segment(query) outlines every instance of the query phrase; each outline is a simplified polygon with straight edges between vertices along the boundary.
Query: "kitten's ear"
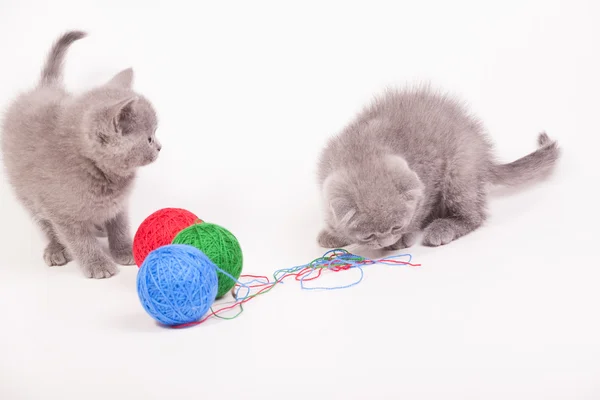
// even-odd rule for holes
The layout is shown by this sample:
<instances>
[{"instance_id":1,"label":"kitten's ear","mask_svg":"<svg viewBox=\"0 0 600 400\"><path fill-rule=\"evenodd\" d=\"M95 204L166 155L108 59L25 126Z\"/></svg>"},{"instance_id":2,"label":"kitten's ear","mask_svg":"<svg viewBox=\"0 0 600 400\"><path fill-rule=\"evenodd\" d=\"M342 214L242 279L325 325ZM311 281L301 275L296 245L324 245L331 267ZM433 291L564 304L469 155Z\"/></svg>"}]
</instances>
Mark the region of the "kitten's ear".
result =
<instances>
[{"instance_id":1,"label":"kitten's ear","mask_svg":"<svg viewBox=\"0 0 600 400\"><path fill-rule=\"evenodd\" d=\"M394 155L388 155L383 158L388 170L392 175L395 185L401 193L410 193L408 197L420 196L424 189L424 185L417 174L410 167L404 158Z\"/></svg>"},{"instance_id":2,"label":"kitten's ear","mask_svg":"<svg viewBox=\"0 0 600 400\"><path fill-rule=\"evenodd\" d=\"M130 89L132 88L133 80L134 73L132 68L127 68L114 76L107 84L111 86L116 86L121 88Z\"/></svg>"},{"instance_id":3,"label":"kitten's ear","mask_svg":"<svg viewBox=\"0 0 600 400\"><path fill-rule=\"evenodd\" d=\"M133 117L133 107L139 98L135 96L131 96L116 103L110 107L110 113L112 120L112 124L115 132L120 133L127 133L132 121Z\"/></svg>"},{"instance_id":4,"label":"kitten's ear","mask_svg":"<svg viewBox=\"0 0 600 400\"><path fill-rule=\"evenodd\" d=\"M423 187L419 186L419 187L409 190L401 194L401 196L407 204L408 204L414 207L416 206L418 201L423 195L424 194Z\"/></svg>"},{"instance_id":5,"label":"kitten's ear","mask_svg":"<svg viewBox=\"0 0 600 400\"><path fill-rule=\"evenodd\" d=\"M385 155L383 160L388 169L394 172L403 173L407 171L411 171L410 167L404 158L400 156L388 154L389 155Z\"/></svg>"},{"instance_id":6,"label":"kitten's ear","mask_svg":"<svg viewBox=\"0 0 600 400\"><path fill-rule=\"evenodd\" d=\"M340 174L332 174L323 182L323 192L326 205L331 212L334 219L337 224L343 225L347 224L357 212L357 208L349 192L346 181Z\"/></svg>"}]
</instances>

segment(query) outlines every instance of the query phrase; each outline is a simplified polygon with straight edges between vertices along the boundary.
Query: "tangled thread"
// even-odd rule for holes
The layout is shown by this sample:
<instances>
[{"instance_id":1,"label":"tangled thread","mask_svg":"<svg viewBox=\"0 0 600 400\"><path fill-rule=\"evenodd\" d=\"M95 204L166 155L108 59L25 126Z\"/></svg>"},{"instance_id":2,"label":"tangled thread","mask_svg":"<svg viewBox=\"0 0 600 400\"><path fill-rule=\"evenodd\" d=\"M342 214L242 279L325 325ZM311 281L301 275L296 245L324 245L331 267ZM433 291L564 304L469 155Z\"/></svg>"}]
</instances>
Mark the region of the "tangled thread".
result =
<instances>
[{"instance_id":1,"label":"tangled thread","mask_svg":"<svg viewBox=\"0 0 600 400\"><path fill-rule=\"evenodd\" d=\"M158 248L172 243L175 236L182 230L195 223L202 222L198 217L189 211L178 208L164 208L153 213L144 220L136 232L133 243L133 253L136 264L140 267L149 253Z\"/></svg>"},{"instance_id":2,"label":"tangled thread","mask_svg":"<svg viewBox=\"0 0 600 400\"><path fill-rule=\"evenodd\" d=\"M213 262L199 250L191 246L183 245L167 245L155 250L148 255L138 273L137 278L137 292L143 307L154 319L163 324L171 326L196 321L204 316L214 302L217 292L217 268Z\"/></svg>"},{"instance_id":3,"label":"tangled thread","mask_svg":"<svg viewBox=\"0 0 600 400\"><path fill-rule=\"evenodd\" d=\"M336 290L348 288L359 284L364 278L363 267L378 264L396 266L402 265L416 267L422 264L412 264L412 254L403 254L375 260L364 258L342 249L335 249L327 252L321 257L314 260L310 263L286 269L277 270L273 275L272 280L265 276L251 275L242 275L241 278L249 279L245 282L236 282L232 291L235 302L224 303L222 307L216 310L211 307L210 312L200 320L179 325L172 327L181 328L198 325L213 317L229 320L237 318L244 310L243 305L249 301L271 291L277 284L283 284L285 280L292 277L299 282L302 290ZM310 286L307 282L314 281L320 277L324 271L337 272L345 271L355 269L359 271L359 277L352 283L340 286ZM222 314L238 307L237 313L231 316L223 316Z\"/></svg>"},{"instance_id":4,"label":"tangled thread","mask_svg":"<svg viewBox=\"0 0 600 400\"><path fill-rule=\"evenodd\" d=\"M221 298L233 288L242 271L243 261L242 251L239 243L236 237L228 230L218 225L210 223L203 223L201 224L195 224L181 231L173 240L173 244L185 244L193 246L200 250L220 268L217 273L218 279L218 284L217 299Z\"/></svg>"}]
</instances>

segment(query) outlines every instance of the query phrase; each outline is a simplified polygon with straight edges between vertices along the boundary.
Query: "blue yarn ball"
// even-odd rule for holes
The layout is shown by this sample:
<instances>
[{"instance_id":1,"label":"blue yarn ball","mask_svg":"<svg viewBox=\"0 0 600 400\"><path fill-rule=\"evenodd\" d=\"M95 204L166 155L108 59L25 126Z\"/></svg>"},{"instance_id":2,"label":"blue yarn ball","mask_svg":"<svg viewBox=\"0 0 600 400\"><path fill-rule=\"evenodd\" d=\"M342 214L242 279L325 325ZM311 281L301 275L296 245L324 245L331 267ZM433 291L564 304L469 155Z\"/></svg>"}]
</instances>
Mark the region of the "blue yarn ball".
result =
<instances>
[{"instance_id":1,"label":"blue yarn ball","mask_svg":"<svg viewBox=\"0 0 600 400\"><path fill-rule=\"evenodd\" d=\"M165 245L151 252L146 258L138 271L137 280L138 295L143 307L149 315L159 322L165 325L178 325L196 321L204 316L215 300L218 288L218 282L215 264L202 252L193 246L185 245Z\"/></svg>"}]
</instances>

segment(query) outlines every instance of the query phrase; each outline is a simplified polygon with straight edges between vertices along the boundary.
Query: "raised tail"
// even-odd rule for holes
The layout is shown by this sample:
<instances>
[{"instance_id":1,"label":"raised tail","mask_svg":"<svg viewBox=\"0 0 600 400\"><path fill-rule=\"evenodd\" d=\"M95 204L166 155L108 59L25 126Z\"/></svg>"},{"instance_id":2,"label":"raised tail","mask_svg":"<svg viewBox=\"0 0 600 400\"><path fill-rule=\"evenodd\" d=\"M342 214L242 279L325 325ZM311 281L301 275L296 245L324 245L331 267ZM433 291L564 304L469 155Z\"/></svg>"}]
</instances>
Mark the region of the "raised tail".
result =
<instances>
[{"instance_id":1,"label":"raised tail","mask_svg":"<svg viewBox=\"0 0 600 400\"><path fill-rule=\"evenodd\" d=\"M49 54L41 75L40 85L49 85L60 84L62 81L62 66L66 51L72 43L86 36L86 33L81 31L71 31L62 35L54 44Z\"/></svg>"},{"instance_id":2,"label":"raised tail","mask_svg":"<svg viewBox=\"0 0 600 400\"><path fill-rule=\"evenodd\" d=\"M498 165L493 165L491 169L491 182L498 185L515 186L530 183L537 180L543 179L551 173L560 155L560 151L556 142L551 140L546 133L541 133L538 137L538 144L539 148L535 151L511 163Z\"/></svg>"}]
</instances>

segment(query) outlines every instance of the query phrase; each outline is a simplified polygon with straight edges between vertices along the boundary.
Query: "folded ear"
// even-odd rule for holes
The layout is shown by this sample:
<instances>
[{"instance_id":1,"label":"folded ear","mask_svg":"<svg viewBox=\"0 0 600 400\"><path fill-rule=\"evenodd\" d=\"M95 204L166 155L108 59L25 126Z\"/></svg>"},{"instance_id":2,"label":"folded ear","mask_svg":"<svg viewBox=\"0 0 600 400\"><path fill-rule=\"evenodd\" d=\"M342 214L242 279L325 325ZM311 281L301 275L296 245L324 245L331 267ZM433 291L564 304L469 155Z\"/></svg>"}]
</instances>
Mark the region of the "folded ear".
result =
<instances>
[{"instance_id":1,"label":"folded ear","mask_svg":"<svg viewBox=\"0 0 600 400\"><path fill-rule=\"evenodd\" d=\"M124 134L129 133L133 120L134 115L133 108L139 97L134 96L130 96L111 105L109 110L112 123L115 132Z\"/></svg>"},{"instance_id":2,"label":"folded ear","mask_svg":"<svg viewBox=\"0 0 600 400\"><path fill-rule=\"evenodd\" d=\"M410 193L409 196L417 196L421 194L424 189L424 185L417 174L417 173L412 170L404 158L396 155L385 155L384 160L387 170L400 193Z\"/></svg>"},{"instance_id":3,"label":"folded ear","mask_svg":"<svg viewBox=\"0 0 600 400\"><path fill-rule=\"evenodd\" d=\"M133 68L127 68L114 76L107 84L111 86L115 86L126 89L131 89L133 82Z\"/></svg>"},{"instance_id":4,"label":"folded ear","mask_svg":"<svg viewBox=\"0 0 600 400\"><path fill-rule=\"evenodd\" d=\"M418 203L418 202L422 197L424 192L422 187L418 187L407 191L401 194L402 199L404 200L406 204L412 207L416 207Z\"/></svg>"},{"instance_id":5,"label":"folded ear","mask_svg":"<svg viewBox=\"0 0 600 400\"><path fill-rule=\"evenodd\" d=\"M339 174L334 173L325 180L323 184L323 193L326 206L330 210L335 223L341 225L346 225L358 211L354 201L351 196L350 192L347 188L344 178Z\"/></svg>"}]
</instances>

